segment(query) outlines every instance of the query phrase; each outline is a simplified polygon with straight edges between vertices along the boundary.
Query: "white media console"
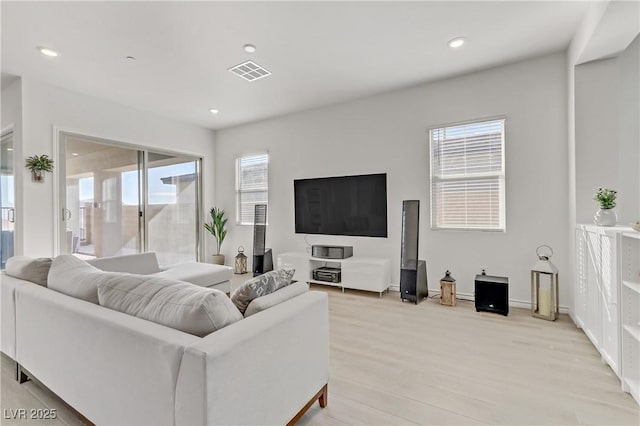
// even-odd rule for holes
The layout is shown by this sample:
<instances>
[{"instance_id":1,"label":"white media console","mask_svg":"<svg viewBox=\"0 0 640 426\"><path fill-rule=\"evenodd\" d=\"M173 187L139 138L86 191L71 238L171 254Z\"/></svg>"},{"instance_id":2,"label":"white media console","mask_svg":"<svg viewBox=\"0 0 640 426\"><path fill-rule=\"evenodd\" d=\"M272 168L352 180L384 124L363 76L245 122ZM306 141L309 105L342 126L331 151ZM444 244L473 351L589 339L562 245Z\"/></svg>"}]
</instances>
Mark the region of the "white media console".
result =
<instances>
[{"instance_id":1,"label":"white media console","mask_svg":"<svg viewBox=\"0 0 640 426\"><path fill-rule=\"evenodd\" d=\"M343 292L345 288L378 292L380 296L391 286L391 268L389 259L362 257L349 257L345 259L328 259L313 257L306 253L291 252L278 255L277 260L277 268L295 268L295 273L293 279L311 283L341 287ZM313 280L313 270L324 266L341 268L341 281L336 283L332 282Z\"/></svg>"}]
</instances>

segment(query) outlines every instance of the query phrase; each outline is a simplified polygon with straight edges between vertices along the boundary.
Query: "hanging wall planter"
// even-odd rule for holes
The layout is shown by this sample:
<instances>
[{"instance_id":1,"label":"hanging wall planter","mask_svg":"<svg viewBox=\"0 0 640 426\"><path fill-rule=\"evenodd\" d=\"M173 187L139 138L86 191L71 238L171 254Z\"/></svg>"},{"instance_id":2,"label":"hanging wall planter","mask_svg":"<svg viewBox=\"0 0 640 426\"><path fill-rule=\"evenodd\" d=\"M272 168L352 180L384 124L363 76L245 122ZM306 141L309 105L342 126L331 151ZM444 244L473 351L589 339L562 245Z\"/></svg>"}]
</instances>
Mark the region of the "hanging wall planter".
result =
<instances>
[{"instance_id":1,"label":"hanging wall planter","mask_svg":"<svg viewBox=\"0 0 640 426\"><path fill-rule=\"evenodd\" d=\"M34 182L44 182L44 172L52 172L54 167L53 165L54 161L47 156L49 155L40 155L42 156L35 155L26 159L25 167L32 172L32 178Z\"/></svg>"}]
</instances>

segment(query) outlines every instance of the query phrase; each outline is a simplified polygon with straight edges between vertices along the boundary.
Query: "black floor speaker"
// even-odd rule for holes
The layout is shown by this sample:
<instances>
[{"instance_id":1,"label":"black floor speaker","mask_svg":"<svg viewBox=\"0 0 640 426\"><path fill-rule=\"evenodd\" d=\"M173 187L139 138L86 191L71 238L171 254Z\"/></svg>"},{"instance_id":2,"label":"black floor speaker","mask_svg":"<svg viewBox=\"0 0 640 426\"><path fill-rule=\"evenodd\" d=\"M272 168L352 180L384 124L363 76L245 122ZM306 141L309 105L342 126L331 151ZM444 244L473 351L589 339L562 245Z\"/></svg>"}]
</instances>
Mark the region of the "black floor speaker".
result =
<instances>
[{"instance_id":1,"label":"black floor speaker","mask_svg":"<svg viewBox=\"0 0 640 426\"><path fill-rule=\"evenodd\" d=\"M252 268L253 272L253 276L257 276L267 272L273 270L273 258L271 249L265 248L266 236L267 205L261 204L256 204L254 210L254 228L253 251L253 263Z\"/></svg>"},{"instance_id":2,"label":"black floor speaker","mask_svg":"<svg viewBox=\"0 0 640 426\"><path fill-rule=\"evenodd\" d=\"M426 267L426 262L422 260L419 260L416 269L401 269L400 285L401 293L401 300L407 300L416 304L418 303L428 296L427 278Z\"/></svg>"},{"instance_id":3,"label":"black floor speaker","mask_svg":"<svg viewBox=\"0 0 640 426\"><path fill-rule=\"evenodd\" d=\"M416 304L428 296L426 265L425 261L418 259L419 235L419 200L403 200L402 222L402 226L400 286L401 297L402 301L408 300Z\"/></svg>"},{"instance_id":4,"label":"black floor speaker","mask_svg":"<svg viewBox=\"0 0 640 426\"><path fill-rule=\"evenodd\" d=\"M477 312L483 311L501 314L507 316L509 311L508 300L508 277L502 277L480 274L475 276L475 307Z\"/></svg>"},{"instance_id":5,"label":"black floor speaker","mask_svg":"<svg viewBox=\"0 0 640 426\"><path fill-rule=\"evenodd\" d=\"M272 251L270 248L266 248L263 255L253 255L253 275L254 277L273 270L273 260Z\"/></svg>"}]
</instances>

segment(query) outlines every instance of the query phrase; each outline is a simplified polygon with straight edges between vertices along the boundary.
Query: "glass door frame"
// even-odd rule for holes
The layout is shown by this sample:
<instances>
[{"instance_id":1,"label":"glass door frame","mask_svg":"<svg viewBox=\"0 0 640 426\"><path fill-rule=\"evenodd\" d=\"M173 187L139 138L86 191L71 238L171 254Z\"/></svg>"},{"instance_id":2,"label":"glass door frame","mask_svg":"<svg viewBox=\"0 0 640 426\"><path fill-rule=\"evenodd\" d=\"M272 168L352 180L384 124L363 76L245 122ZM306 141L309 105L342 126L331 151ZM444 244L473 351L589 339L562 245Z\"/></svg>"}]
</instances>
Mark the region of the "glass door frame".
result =
<instances>
[{"instance_id":1,"label":"glass door frame","mask_svg":"<svg viewBox=\"0 0 640 426\"><path fill-rule=\"evenodd\" d=\"M11 175L13 179L12 187L14 196L11 219L9 219L9 213L7 213L7 220L13 223L13 233L11 245L11 255L16 256L17 240L17 235L18 227L16 226L18 220L16 212L18 208L17 179L16 170L17 156L16 149L14 125L12 124L0 130L0 140L10 135L11 139L11 151L13 152L11 166ZM0 267L0 270L4 270L4 267ZM6 206L2 205L3 209Z\"/></svg>"},{"instance_id":2,"label":"glass door frame","mask_svg":"<svg viewBox=\"0 0 640 426\"><path fill-rule=\"evenodd\" d=\"M204 257L202 245L203 237L203 218L202 167L203 157L194 154L133 144L97 136L90 135L85 132L54 127L54 151L57 155L57 166L54 170L54 179L57 183L54 187L54 255L62 254L62 247L63 239L62 232L67 230L64 224L66 197L62 200L62 196L66 194L66 156L65 137L70 136L82 138L104 145L135 150L138 151L138 180L139 186L138 197L139 201L138 230L138 251L143 252L148 246L148 222L147 218L148 192L147 178L148 162L148 153L154 153L180 157L195 162L196 168L196 206L195 211L196 217L195 222L196 226L195 233L195 257L197 261L202 262Z\"/></svg>"}]
</instances>

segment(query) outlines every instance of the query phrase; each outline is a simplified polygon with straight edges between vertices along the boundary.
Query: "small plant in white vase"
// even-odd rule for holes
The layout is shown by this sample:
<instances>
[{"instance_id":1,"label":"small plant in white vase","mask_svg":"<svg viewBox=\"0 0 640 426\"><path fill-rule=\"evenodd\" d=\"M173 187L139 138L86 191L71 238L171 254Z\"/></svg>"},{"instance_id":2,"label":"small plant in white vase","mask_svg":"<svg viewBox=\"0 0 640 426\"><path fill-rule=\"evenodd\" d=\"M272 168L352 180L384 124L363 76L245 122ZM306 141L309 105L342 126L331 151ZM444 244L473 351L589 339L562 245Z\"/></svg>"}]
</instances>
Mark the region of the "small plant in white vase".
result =
<instances>
[{"instance_id":1,"label":"small plant in white vase","mask_svg":"<svg viewBox=\"0 0 640 426\"><path fill-rule=\"evenodd\" d=\"M214 207L210 209L211 223L204 223L205 229L211 233L216 240L216 253L212 257L212 263L217 264L224 265L225 261L224 255L220 253L221 246L225 238L227 233L225 228L228 220L225 216L225 210Z\"/></svg>"},{"instance_id":2,"label":"small plant in white vase","mask_svg":"<svg viewBox=\"0 0 640 426\"><path fill-rule=\"evenodd\" d=\"M614 226L617 222L617 215L614 209L616 205L617 190L599 187L593 198L598 202L600 209L594 214L594 221L597 225L604 226Z\"/></svg>"}]
</instances>

